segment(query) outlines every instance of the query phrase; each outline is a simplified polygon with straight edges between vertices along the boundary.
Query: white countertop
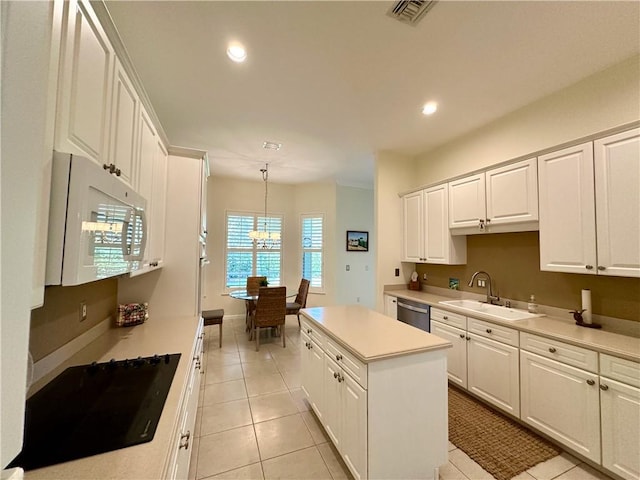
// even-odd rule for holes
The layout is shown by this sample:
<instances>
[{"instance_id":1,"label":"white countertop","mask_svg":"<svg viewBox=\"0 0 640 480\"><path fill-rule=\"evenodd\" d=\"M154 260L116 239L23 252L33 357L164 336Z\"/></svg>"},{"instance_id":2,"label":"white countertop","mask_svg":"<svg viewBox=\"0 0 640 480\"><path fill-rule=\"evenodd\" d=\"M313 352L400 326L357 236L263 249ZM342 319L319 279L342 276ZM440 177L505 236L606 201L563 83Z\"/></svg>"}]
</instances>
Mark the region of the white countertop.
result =
<instances>
[{"instance_id":1,"label":"white countertop","mask_svg":"<svg viewBox=\"0 0 640 480\"><path fill-rule=\"evenodd\" d=\"M366 363L385 358L452 347L451 342L408 325L359 305L343 306L314 307L301 310L301 314L318 326L326 333L333 337L360 360Z\"/></svg>"},{"instance_id":2,"label":"white countertop","mask_svg":"<svg viewBox=\"0 0 640 480\"><path fill-rule=\"evenodd\" d=\"M121 359L151 356L155 354L182 353L153 441L77 460L25 472L25 479L150 479L157 480L162 478L164 467L170 450L172 437L178 417L179 403L186 385L192 350L198 325L198 317L163 318L154 317L143 324L132 327L112 328L55 370L59 373L69 366L108 361L112 358Z\"/></svg>"},{"instance_id":3,"label":"white countertop","mask_svg":"<svg viewBox=\"0 0 640 480\"><path fill-rule=\"evenodd\" d=\"M640 338L594 329L577 326L574 322L566 319L552 316L545 316L513 321L504 321L482 317L482 319L490 322L507 326L519 330L559 340L596 351L635 361L640 361ZM385 294L429 304L433 307L473 317L474 315L451 306L441 304L438 302L453 300L449 297L420 291L404 290L387 290Z\"/></svg>"}]
</instances>

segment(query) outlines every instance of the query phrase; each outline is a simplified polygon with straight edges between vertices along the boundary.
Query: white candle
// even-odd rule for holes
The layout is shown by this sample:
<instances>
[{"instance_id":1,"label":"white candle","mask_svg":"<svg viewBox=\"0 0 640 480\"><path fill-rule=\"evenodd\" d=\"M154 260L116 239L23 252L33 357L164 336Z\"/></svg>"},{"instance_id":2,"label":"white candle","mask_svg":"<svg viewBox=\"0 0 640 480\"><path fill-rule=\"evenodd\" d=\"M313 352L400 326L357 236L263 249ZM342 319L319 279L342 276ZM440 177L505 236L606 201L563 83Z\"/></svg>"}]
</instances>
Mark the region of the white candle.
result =
<instances>
[{"instance_id":1,"label":"white candle","mask_svg":"<svg viewBox=\"0 0 640 480\"><path fill-rule=\"evenodd\" d=\"M582 308L584 311L582 314L584 324L592 324L592 314L591 295L591 291L588 289L582 289Z\"/></svg>"}]
</instances>

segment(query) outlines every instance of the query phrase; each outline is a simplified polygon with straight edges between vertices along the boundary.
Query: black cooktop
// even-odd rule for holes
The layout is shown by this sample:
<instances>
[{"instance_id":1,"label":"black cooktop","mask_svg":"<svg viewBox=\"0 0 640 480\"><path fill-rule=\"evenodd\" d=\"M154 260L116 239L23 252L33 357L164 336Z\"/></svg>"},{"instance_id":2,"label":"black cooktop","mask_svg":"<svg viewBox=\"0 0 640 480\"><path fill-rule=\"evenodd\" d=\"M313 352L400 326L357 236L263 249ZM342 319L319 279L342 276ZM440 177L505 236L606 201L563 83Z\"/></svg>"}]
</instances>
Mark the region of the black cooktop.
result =
<instances>
[{"instance_id":1,"label":"black cooktop","mask_svg":"<svg viewBox=\"0 0 640 480\"><path fill-rule=\"evenodd\" d=\"M180 358L180 353L149 357L106 362L68 368L57 377L27 400L26 405L24 448L9 466L30 470L152 441Z\"/></svg>"}]
</instances>

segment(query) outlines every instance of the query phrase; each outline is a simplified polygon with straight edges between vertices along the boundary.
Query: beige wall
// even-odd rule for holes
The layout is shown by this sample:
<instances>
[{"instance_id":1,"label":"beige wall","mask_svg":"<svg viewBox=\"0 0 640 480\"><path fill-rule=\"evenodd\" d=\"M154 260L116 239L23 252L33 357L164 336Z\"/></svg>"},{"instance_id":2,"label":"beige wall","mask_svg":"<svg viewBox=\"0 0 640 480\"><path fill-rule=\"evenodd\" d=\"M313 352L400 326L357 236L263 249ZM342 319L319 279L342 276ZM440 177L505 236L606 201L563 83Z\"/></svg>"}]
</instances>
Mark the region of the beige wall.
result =
<instances>
[{"instance_id":1,"label":"beige wall","mask_svg":"<svg viewBox=\"0 0 640 480\"><path fill-rule=\"evenodd\" d=\"M416 268L421 278L423 273L427 274L427 285L445 288L449 286L449 278L457 278L460 282L460 290L470 292L484 294L486 289L467 286L472 274L479 270L487 271L493 279L494 293L498 292L501 298L520 301L520 307L526 308L526 303L532 293L536 296L537 303L571 310L581 307L581 289L591 289L593 313L606 316L636 321L640 321L640 279L550 272L544 272L539 269L539 243L538 232L503 233L501 234L471 235L467 237L468 261L466 265L454 266L418 264ZM567 320L572 318L567 312Z\"/></svg>"},{"instance_id":2,"label":"beige wall","mask_svg":"<svg viewBox=\"0 0 640 480\"><path fill-rule=\"evenodd\" d=\"M640 57L634 57L624 62L585 79L576 84L544 98L446 145L416 157L414 168L415 172L406 188L430 184L549 148L635 121L640 120Z\"/></svg>"},{"instance_id":3,"label":"beige wall","mask_svg":"<svg viewBox=\"0 0 640 480\"><path fill-rule=\"evenodd\" d=\"M29 349L35 362L39 360L93 327L111 315L114 322L117 314L117 279L108 279L72 287L50 286L45 289L44 305L40 308L32 310ZM80 302L85 302L87 306L87 318L81 322L79 315L79 308Z\"/></svg>"},{"instance_id":4,"label":"beige wall","mask_svg":"<svg viewBox=\"0 0 640 480\"><path fill-rule=\"evenodd\" d=\"M385 152L376 153L375 170L374 203L375 201L374 217L376 237L376 310L382 312L384 309L382 292L385 285L403 283L413 269L413 264L401 264L402 234L402 213L401 202L397 193L405 189L411 178L411 157ZM394 272L396 268L400 268L400 277L395 277Z\"/></svg>"}]
</instances>

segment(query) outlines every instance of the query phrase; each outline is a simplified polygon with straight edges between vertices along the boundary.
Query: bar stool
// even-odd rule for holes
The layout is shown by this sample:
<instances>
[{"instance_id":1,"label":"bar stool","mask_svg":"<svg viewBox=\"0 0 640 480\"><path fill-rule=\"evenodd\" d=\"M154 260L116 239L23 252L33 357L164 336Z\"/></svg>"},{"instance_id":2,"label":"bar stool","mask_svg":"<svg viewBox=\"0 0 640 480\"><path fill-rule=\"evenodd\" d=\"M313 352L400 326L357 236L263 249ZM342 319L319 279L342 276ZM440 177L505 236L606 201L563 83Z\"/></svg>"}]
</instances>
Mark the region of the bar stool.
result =
<instances>
[{"instance_id":1,"label":"bar stool","mask_svg":"<svg viewBox=\"0 0 640 480\"><path fill-rule=\"evenodd\" d=\"M202 311L202 315L204 322L204 326L219 325L219 347L222 348L222 326L223 322L224 310L222 309L216 309L212 310Z\"/></svg>"}]
</instances>

